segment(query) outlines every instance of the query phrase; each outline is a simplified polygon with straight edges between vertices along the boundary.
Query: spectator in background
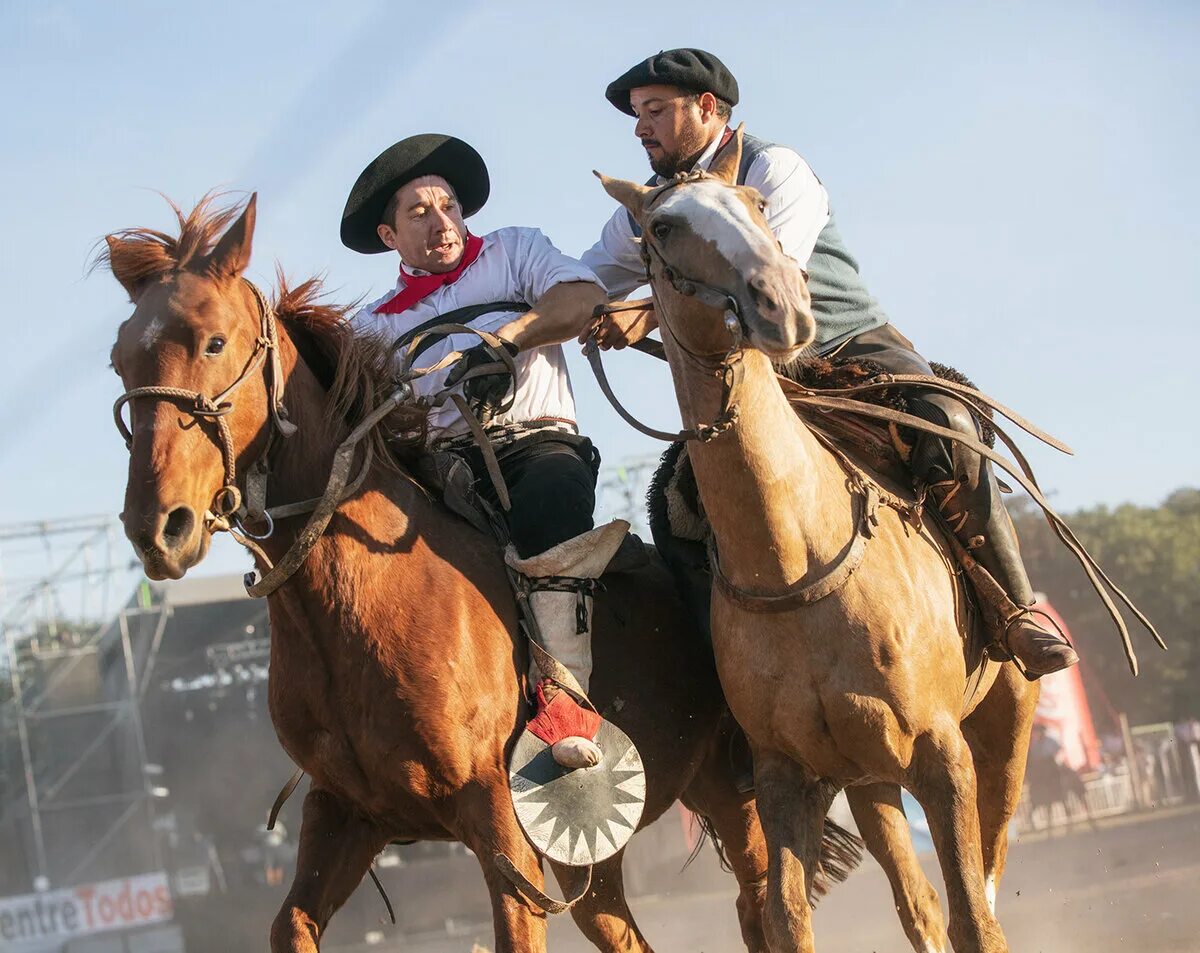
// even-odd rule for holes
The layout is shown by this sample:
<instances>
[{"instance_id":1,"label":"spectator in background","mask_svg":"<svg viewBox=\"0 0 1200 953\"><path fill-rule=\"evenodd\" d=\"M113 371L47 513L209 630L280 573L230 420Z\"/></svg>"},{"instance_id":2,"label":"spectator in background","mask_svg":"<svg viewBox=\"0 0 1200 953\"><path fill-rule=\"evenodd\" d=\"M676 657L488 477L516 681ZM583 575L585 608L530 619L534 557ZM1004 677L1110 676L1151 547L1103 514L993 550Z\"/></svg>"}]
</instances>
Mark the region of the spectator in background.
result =
<instances>
[{"instance_id":1,"label":"spectator in background","mask_svg":"<svg viewBox=\"0 0 1200 953\"><path fill-rule=\"evenodd\" d=\"M1086 799L1086 790L1077 772L1064 762L1061 743L1047 730L1045 725L1039 723L1034 725L1029 752L1026 773L1033 810L1045 808L1046 827L1052 826L1054 805L1061 805L1065 819L1069 825L1074 825L1074 815L1080 807L1084 812L1088 825L1095 831L1096 826Z\"/></svg>"}]
</instances>

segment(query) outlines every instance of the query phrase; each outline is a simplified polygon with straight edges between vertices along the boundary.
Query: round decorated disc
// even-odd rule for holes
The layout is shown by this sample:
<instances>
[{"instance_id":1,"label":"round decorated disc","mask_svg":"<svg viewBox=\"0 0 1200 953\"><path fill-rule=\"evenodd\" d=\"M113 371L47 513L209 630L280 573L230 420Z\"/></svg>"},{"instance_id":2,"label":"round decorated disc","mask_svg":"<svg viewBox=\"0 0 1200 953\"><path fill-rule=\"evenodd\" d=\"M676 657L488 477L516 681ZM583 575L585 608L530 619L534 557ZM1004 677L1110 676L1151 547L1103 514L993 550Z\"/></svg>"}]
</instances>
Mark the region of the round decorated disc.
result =
<instances>
[{"instance_id":1,"label":"round decorated disc","mask_svg":"<svg viewBox=\"0 0 1200 953\"><path fill-rule=\"evenodd\" d=\"M585 866L604 860L622 848L637 828L644 806L646 791L644 767L638 751L626 734L608 721L603 721L595 740L604 755L600 764L588 769L566 769L555 763L549 746L526 729L519 738L510 761L510 787L517 819L536 849L549 858L568 865Z\"/></svg>"}]
</instances>

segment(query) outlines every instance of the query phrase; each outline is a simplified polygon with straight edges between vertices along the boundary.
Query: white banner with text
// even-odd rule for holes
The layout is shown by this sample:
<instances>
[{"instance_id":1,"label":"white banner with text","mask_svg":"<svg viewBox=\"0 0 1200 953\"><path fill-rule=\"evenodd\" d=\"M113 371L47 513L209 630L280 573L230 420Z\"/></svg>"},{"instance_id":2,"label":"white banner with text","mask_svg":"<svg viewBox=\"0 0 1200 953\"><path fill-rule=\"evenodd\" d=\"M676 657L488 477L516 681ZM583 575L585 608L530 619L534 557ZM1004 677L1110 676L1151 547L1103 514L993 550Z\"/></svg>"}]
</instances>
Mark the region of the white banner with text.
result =
<instances>
[{"instance_id":1,"label":"white banner with text","mask_svg":"<svg viewBox=\"0 0 1200 953\"><path fill-rule=\"evenodd\" d=\"M162 922L172 919L173 905L166 874L158 872L37 894L0 898L0 949L8 949L10 944L22 946L45 946L83 935Z\"/></svg>"}]
</instances>

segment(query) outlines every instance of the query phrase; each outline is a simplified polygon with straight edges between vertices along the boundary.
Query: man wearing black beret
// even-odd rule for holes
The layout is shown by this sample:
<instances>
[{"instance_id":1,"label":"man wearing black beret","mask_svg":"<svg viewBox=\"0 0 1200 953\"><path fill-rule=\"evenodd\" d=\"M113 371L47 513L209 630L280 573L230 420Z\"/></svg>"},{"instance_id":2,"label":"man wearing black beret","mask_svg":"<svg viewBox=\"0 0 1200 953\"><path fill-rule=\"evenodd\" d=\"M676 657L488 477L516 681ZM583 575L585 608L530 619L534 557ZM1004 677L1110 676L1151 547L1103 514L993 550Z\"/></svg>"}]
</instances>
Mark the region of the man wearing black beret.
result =
<instances>
[{"instance_id":1,"label":"man wearing black beret","mask_svg":"<svg viewBox=\"0 0 1200 953\"><path fill-rule=\"evenodd\" d=\"M806 269L816 327L814 347L819 356L869 358L895 373L932 374L932 369L907 338L895 329L868 290L836 227L825 188L802 157L792 149L745 134L737 183L755 187L767 201L766 217L783 250ZM647 184L658 184L679 173L708 169L716 154L733 139L728 119L739 100L739 87L731 71L714 55L696 48L661 51L629 69L605 89L609 103L637 120L634 129L655 174ZM949 525L1020 608L1030 606L1035 598L1018 549L1016 537L988 461L961 445L925 435L917 441L909 461L915 475L928 485ZM638 240L639 228L627 211L619 209L604 226L600 239L582 258L614 296L626 296L646 281ZM1031 679L1076 664L1077 654L1063 638L1038 624L1032 612L1021 611L997 637ZM973 415L963 404L939 393L918 391L909 395L909 409L939 425L979 438ZM593 333L601 347L624 347L657 327L652 310L610 314L583 333Z\"/></svg>"},{"instance_id":2,"label":"man wearing black beret","mask_svg":"<svg viewBox=\"0 0 1200 953\"><path fill-rule=\"evenodd\" d=\"M340 226L344 245L363 254L397 252L399 272L395 286L352 318L355 328L410 340L422 329L453 322L496 334L514 359L516 381L506 374L471 377L462 384L464 396L486 425L510 495L508 564L528 579L531 605L546 650L563 664L586 693L591 668L590 611L592 580L603 572L629 527L623 520L593 529L594 489L599 458L590 441L579 435L572 392L561 344L578 336L605 295L594 274L579 261L561 253L538 229L512 226L480 236L470 233L464 220L479 211L490 194L487 166L477 151L459 138L437 134L413 136L389 147L365 168L351 190ZM602 755L593 740L601 719L547 678L538 682L539 711L528 728L550 746L557 762L571 768L595 765ZM455 349L465 353L453 367L414 380L417 396L430 396L456 384L470 368L498 362L496 356L469 334L423 339L417 366L432 366ZM440 448L460 451L474 472L478 491L495 505L498 499L465 420L452 402L430 412L431 441ZM512 407L501 411L509 386L515 387ZM588 620L584 625L576 607L582 603Z\"/></svg>"}]
</instances>

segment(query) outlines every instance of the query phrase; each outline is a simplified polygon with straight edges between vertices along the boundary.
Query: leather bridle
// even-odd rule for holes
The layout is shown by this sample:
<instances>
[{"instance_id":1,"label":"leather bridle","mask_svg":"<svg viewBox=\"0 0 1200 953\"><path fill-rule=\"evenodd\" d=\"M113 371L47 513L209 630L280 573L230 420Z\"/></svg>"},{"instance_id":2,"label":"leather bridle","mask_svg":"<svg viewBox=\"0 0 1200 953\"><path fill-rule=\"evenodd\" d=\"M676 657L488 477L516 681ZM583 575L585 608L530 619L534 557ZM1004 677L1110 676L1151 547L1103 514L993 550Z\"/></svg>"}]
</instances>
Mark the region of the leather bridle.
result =
<instances>
[{"instance_id":1,"label":"leather bridle","mask_svg":"<svg viewBox=\"0 0 1200 953\"><path fill-rule=\"evenodd\" d=\"M114 420L128 447L132 448L132 433L120 414L125 404L140 398L171 401L198 421L211 420L216 428L215 441L223 456L224 480L205 515L205 529L209 534L226 531L254 552L267 571L260 578L256 572L247 573L244 582L249 595L260 598L274 592L300 567L319 539L338 507L361 488L375 460L371 442L364 439L393 412L413 400L413 381L451 365L463 355L454 350L429 367L413 367L413 361L425 336L468 334L480 338L496 360L470 369L461 380L503 372L516 381L514 359L496 335L460 324L446 323L424 329L411 342L395 379L395 389L376 406L364 414L335 451L324 493L319 497L266 508L269 458L279 438L288 438L298 430L283 405L284 379L279 353L277 318L262 290L244 277L259 307L260 332L249 360L234 382L214 397L186 389L154 385L129 389L114 402ZM233 439L226 418L234 410L233 393L264 367L268 407L268 435L262 451L245 475L245 495L239 490ZM446 387L426 401L436 407L448 400L455 403L482 449L489 474L505 509L509 506L507 492L495 455L481 426L461 395ZM308 519L277 564L255 543L272 536L276 520L308 514ZM246 522L265 522L265 529L257 534L246 528ZM361 442L362 450L356 475L351 476L351 465ZM500 408L501 412L511 405L511 397Z\"/></svg>"},{"instance_id":2,"label":"leather bridle","mask_svg":"<svg viewBox=\"0 0 1200 953\"><path fill-rule=\"evenodd\" d=\"M213 397L188 389L154 385L129 389L116 399L113 408L114 421L128 448L132 450L133 434L121 415L124 406L136 399L168 400L198 421L210 420L216 428L215 441L222 455L225 483L216 493L205 516L205 526L210 533L235 527L250 539L264 539L273 532L273 519L265 508L265 484L269 457L278 438L288 438L296 432L296 425L289 420L283 401L285 383L279 353L278 327L275 314L262 290L246 278L242 278L255 299L259 314L260 330L250 357L240 374L228 387ZM238 486L235 447L226 417L234 410L233 394L264 367L269 414L268 434L263 449L247 474L247 489L245 502ZM266 531L257 535L244 528L247 521L266 521Z\"/></svg>"},{"instance_id":3,"label":"leather bridle","mask_svg":"<svg viewBox=\"0 0 1200 953\"><path fill-rule=\"evenodd\" d=\"M669 261L652 235L652 229L644 229L641 238L641 255L652 287L655 279L652 266L657 262L660 273L679 295L695 298L703 304L724 314L723 324L731 339L729 348L719 362L713 365L711 360L691 351L676 339L676 344L687 359L704 371L722 380L722 393L720 410L713 423L675 432L661 431L642 423L619 402L604 371L599 350L594 338L589 337L584 346L584 352L603 392L622 419L644 434L668 442L683 440L707 443L735 426L739 418L739 408L735 397L743 376L742 356L748 333L737 296L731 290L690 277ZM717 178L704 171L694 170L687 173L681 173L655 191L646 204L647 212L673 189L704 180ZM597 306L594 317L632 308L626 303Z\"/></svg>"}]
</instances>

